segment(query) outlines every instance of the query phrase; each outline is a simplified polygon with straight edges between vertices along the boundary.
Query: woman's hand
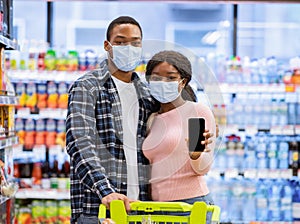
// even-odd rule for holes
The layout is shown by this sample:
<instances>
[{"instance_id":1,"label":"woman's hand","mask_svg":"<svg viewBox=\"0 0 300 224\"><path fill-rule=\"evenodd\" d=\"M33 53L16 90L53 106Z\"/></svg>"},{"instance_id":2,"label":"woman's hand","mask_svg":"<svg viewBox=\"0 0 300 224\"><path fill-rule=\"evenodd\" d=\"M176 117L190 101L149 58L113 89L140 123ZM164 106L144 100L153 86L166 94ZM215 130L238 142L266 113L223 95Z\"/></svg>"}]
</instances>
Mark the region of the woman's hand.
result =
<instances>
[{"instance_id":1,"label":"woman's hand","mask_svg":"<svg viewBox=\"0 0 300 224\"><path fill-rule=\"evenodd\" d=\"M205 145L205 150L203 152L210 152L211 150L208 146L211 142L212 144L212 140L211 138L215 135L212 133L210 133L208 129L205 129L205 131L203 135L204 135L205 139L204 141L201 141L201 144ZM200 156L202 152L198 152L197 151L195 152L189 152L190 158L194 160L198 159ZM188 139L187 142L188 144Z\"/></svg>"},{"instance_id":2,"label":"woman's hand","mask_svg":"<svg viewBox=\"0 0 300 224\"><path fill-rule=\"evenodd\" d=\"M205 131L203 135L204 135L205 139L205 140L200 143L204 145L205 145L205 149L204 152L208 152L212 151L207 147L211 142L212 144L212 140L211 138L215 135L212 133L210 133L208 129L205 129Z\"/></svg>"}]
</instances>

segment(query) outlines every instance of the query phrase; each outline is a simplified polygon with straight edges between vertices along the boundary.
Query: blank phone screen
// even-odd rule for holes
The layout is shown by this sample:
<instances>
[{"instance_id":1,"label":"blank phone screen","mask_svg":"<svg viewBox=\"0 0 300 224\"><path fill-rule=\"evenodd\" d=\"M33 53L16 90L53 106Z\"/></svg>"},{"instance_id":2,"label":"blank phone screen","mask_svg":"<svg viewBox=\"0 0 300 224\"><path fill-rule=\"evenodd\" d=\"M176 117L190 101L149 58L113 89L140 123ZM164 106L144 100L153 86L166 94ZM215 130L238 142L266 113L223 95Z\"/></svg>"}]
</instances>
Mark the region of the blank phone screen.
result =
<instances>
[{"instance_id":1,"label":"blank phone screen","mask_svg":"<svg viewBox=\"0 0 300 224\"><path fill-rule=\"evenodd\" d=\"M203 135L203 134L205 130L205 119L203 118L189 118L188 123L189 141L189 151L193 152L194 151L199 152L199 151L201 152L205 150L205 145L203 145L202 146L201 141L205 140L205 138Z\"/></svg>"}]
</instances>

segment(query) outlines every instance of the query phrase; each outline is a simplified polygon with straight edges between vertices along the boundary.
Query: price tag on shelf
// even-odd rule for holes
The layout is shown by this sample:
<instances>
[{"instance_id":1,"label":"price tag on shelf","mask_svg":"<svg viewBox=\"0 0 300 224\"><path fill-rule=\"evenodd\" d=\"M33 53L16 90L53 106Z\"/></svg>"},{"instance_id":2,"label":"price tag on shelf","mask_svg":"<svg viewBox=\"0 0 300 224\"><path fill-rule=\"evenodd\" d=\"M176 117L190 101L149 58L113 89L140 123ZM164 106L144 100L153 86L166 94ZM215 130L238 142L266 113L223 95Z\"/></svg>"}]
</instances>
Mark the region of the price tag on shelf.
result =
<instances>
[{"instance_id":1,"label":"price tag on shelf","mask_svg":"<svg viewBox=\"0 0 300 224\"><path fill-rule=\"evenodd\" d=\"M22 118L28 118L30 115L30 108L21 108L17 110L17 117Z\"/></svg>"},{"instance_id":2,"label":"price tag on shelf","mask_svg":"<svg viewBox=\"0 0 300 224\"><path fill-rule=\"evenodd\" d=\"M246 125L245 129L245 133L248 135L253 136L258 133L258 129L256 125Z\"/></svg>"},{"instance_id":3,"label":"price tag on shelf","mask_svg":"<svg viewBox=\"0 0 300 224\"><path fill-rule=\"evenodd\" d=\"M282 134L285 135L294 135L295 133L294 129L294 125L284 125L282 128Z\"/></svg>"},{"instance_id":4,"label":"price tag on shelf","mask_svg":"<svg viewBox=\"0 0 300 224\"><path fill-rule=\"evenodd\" d=\"M295 135L300 135L300 125L296 125L294 126L295 130Z\"/></svg>"},{"instance_id":5,"label":"price tag on shelf","mask_svg":"<svg viewBox=\"0 0 300 224\"><path fill-rule=\"evenodd\" d=\"M43 108L45 109L41 109L39 113L39 117L44 118L63 119L62 118L64 119L65 118L67 114L67 110L66 109L62 109L56 108L58 109L52 108Z\"/></svg>"},{"instance_id":6,"label":"price tag on shelf","mask_svg":"<svg viewBox=\"0 0 300 224\"><path fill-rule=\"evenodd\" d=\"M246 95L247 95L247 94L249 91L249 85L239 84L237 84L236 89L240 92L238 93L242 93Z\"/></svg>"},{"instance_id":7,"label":"price tag on shelf","mask_svg":"<svg viewBox=\"0 0 300 224\"><path fill-rule=\"evenodd\" d=\"M13 139L14 138L10 137L6 139L6 146L4 147L8 147L13 145Z\"/></svg>"},{"instance_id":8,"label":"price tag on shelf","mask_svg":"<svg viewBox=\"0 0 300 224\"><path fill-rule=\"evenodd\" d=\"M259 172L257 172L257 178L265 179L268 178L268 169L259 169Z\"/></svg>"},{"instance_id":9,"label":"price tag on shelf","mask_svg":"<svg viewBox=\"0 0 300 224\"><path fill-rule=\"evenodd\" d=\"M5 139L1 139L0 142L0 149L5 148L6 143Z\"/></svg>"},{"instance_id":10,"label":"price tag on shelf","mask_svg":"<svg viewBox=\"0 0 300 224\"><path fill-rule=\"evenodd\" d=\"M13 146L13 153L14 155L18 155L22 153L23 151L23 145L22 144L18 144L18 145Z\"/></svg>"},{"instance_id":11,"label":"price tag on shelf","mask_svg":"<svg viewBox=\"0 0 300 224\"><path fill-rule=\"evenodd\" d=\"M280 177L284 179L290 179L293 175L292 169L283 169L281 170L280 171Z\"/></svg>"},{"instance_id":12,"label":"price tag on shelf","mask_svg":"<svg viewBox=\"0 0 300 224\"><path fill-rule=\"evenodd\" d=\"M268 178L272 179L276 179L280 178L280 170L278 169L272 169L268 170Z\"/></svg>"},{"instance_id":13,"label":"price tag on shelf","mask_svg":"<svg viewBox=\"0 0 300 224\"><path fill-rule=\"evenodd\" d=\"M274 125L276 126L272 126L270 129L270 134L273 135L282 135L282 126L278 125Z\"/></svg>"},{"instance_id":14,"label":"price tag on shelf","mask_svg":"<svg viewBox=\"0 0 300 224\"><path fill-rule=\"evenodd\" d=\"M239 128L238 125L230 124L231 125L227 125L224 129L224 133L225 137L227 135L236 134L236 136L239 132Z\"/></svg>"},{"instance_id":15,"label":"price tag on shelf","mask_svg":"<svg viewBox=\"0 0 300 224\"><path fill-rule=\"evenodd\" d=\"M7 99L8 101L8 98L4 96L0 96L0 104L7 105L8 104Z\"/></svg>"},{"instance_id":16,"label":"price tag on shelf","mask_svg":"<svg viewBox=\"0 0 300 224\"><path fill-rule=\"evenodd\" d=\"M257 92L257 86L253 84L249 84L248 87L249 88L247 88L250 93L255 92Z\"/></svg>"},{"instance_id":17,"label":"price tag on shelf","mask_svg":"<svg viewBox=\"0 0 300 224\"><path fill-rule=\"evenodd\" d=\"M221 172L219 170L213 169L208 172L208 176L216 178L219 178L221 174Z\"/></svg>"},{"instance_id":18,"label":"price tag on shelf","mask_svg":"<svg viewBox=\"0 0 300 224\"><path fill-rule=\"evenodd\" d=\"M51 154L58 154L62 152L63 150L63 148L59 145L53 145L49 147L49 154L51 151Z\"/></svg>"},{"instance_id":19,"label":"price tag on shelf","mask_svg":"<svg viewBox=\"0 0 300 224\"><path fill-rule=\"evenodd\" d=\"M230 89L228 83L221 83L220 86L221 92L224 93L230 93ZM211 84L209 88L213 91L210 92L213 92L215 87L212 85Z\"/></svg>"},{"instance_id":20,"label":"price tag on shelf","mask_svg":"<svg viewBox=\"0 0 300 224\"><path fill-rule=\"evenodd\" d=\"M255 179L257 175L257 170L255 169L246 169L244 172L244 177L247 178L251 179Z\"/></svg>"},{"instance_id":21,"label":"price tag on shelf","mask_svg":"<svg viewBox=\"0 0 300 224\"><path fill-rule=\"evenodd\" d=\"M226 177L224 178L234 178L238 177L238 170L236 169L227 169L225 172L224 176Z\"/></svg>"}]
</instances>

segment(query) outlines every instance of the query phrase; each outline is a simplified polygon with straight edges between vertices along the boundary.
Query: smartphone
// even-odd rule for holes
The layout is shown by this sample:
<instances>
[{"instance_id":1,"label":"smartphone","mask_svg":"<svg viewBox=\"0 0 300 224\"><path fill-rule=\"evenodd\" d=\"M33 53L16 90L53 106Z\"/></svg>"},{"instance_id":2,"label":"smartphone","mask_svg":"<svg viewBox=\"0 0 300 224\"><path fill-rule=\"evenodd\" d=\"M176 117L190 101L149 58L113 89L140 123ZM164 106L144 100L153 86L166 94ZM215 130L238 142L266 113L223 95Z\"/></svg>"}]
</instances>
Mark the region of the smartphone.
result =
<instances>
[{"instance_id":1,"label":"smartphone","mask_svg":"<svg viewBox=\"0 0 300 224\"><path fill-rule=\"evenodd\" d=\"M189 145L189 151L192 152L203 152L205 149L205 145L201 144L202 143L200 142L205 140L205 138L203 135L205 131L205 119L201 117L197 118L189 118L188 123L188 127Z\"/></svg>"}]
</instances>

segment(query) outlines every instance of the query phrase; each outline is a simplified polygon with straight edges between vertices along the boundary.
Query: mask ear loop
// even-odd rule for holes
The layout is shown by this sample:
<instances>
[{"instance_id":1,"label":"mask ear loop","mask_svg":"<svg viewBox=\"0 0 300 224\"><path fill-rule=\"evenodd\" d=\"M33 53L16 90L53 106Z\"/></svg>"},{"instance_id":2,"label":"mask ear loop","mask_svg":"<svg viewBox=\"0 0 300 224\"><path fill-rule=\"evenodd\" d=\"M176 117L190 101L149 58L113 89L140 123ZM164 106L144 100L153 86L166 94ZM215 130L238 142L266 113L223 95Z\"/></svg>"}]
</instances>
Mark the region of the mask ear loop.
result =
<instances>
[{"instance_id":1,"label":"mask ear loop","mask_svg":"<svg viewBox=\"0 0 300 224\"><path fill-rule=\"evenodd\" d=\"M178 85L182 84L180 83L186 78L184 78L180 80L178 84ZM184 85L183 87L179 92L180 96L182 91L185 87Z\"/></svg>"},{"instance_id":2,"label":"mask ear loop","mask_svg":"<svg viewBox=\"0 0 300 224\"><path fill-rule=\"evenodd\" d=\"M111 47L111 49L109 50L107 50L107 55L109 59L113 60L113 45L109 42L111 41L107 41L108 43ZM112 55L111 57L110 51L111 51Z\"/></svg>"}]
</instances>

